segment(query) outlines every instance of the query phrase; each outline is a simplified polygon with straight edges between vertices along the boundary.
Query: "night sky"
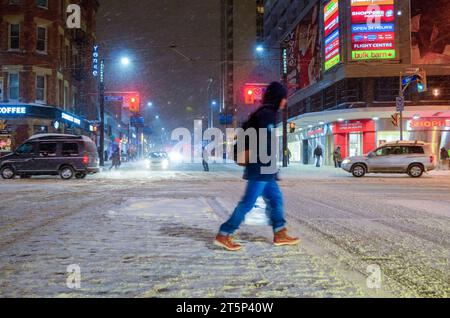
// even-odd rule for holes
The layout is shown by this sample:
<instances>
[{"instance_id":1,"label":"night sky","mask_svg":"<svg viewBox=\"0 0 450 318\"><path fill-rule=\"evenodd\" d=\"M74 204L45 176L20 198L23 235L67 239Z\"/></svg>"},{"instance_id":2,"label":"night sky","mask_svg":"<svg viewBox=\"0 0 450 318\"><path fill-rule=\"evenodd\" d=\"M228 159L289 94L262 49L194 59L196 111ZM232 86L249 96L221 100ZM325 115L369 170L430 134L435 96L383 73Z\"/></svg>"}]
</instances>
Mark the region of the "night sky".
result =
<instances>
[{"instance_id":1,"label":"night sky","mask_svg":"<svg viewBox=\"0 0 450 318\"><path fill-rule=\"evenodd\" d=\"M168 130L181 126L193 129L193 119L207 115L208 100L207 93L208 78L212 77L218 82L220 78L220 0L100 0L100 7L97 17L97 37L106 61L106 90L139 90L143 96L142 104L145 108L150 99L154 104L153 109L146 109L145 116L153 119L156 114L161 116L160 124ZM121 56L129 56L132 62L131 66L124 68L118 62ZM178 53L170 48L172 44L177 46ZM152 119L151 125L156 126L159 124ZM219 84L215 88L217 100Z\"/></svg>"}]
</instances>

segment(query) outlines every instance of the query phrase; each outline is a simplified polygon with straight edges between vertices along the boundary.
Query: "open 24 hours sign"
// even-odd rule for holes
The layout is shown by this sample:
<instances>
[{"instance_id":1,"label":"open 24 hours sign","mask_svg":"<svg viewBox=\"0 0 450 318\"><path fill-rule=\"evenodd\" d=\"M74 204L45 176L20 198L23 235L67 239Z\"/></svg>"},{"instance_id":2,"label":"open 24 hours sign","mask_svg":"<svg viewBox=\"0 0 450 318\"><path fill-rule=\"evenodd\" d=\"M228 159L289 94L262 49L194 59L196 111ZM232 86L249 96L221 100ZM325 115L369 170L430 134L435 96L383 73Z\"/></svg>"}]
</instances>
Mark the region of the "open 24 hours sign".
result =
<instances>
[{"instance_id":1,"label":"open 24 hours sign","mask_svg":"<svg viewBox=\"0 0 450 318\"><path fill-rule=\"evenodd\" d=\"M352 60L387 60L396 58L395 7L395 0L351 0L351 54Z\"/></svg>"}]
</instances>

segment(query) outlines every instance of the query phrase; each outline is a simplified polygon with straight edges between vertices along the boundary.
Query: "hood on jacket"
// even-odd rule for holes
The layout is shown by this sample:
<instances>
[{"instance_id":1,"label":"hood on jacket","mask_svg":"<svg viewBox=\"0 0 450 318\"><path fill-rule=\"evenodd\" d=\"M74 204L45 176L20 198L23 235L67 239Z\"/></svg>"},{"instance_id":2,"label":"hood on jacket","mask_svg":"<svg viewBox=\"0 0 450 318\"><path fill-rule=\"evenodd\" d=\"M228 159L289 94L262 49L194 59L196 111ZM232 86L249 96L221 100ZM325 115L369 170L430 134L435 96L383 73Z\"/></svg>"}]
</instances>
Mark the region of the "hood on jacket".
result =
<instances>
[{"instance_id":1,"label":"hood on jacket","mask_svg":"<svg viewBox=\"0 0 450 318\"><path fill-rule=\"evenodd\" d=\"M265 105L269 105L277 110L279 109L280 104L283 99L287 98L288 91L287 90L284 85L278 82L272 82L267 88L263 98L263 104Z\"/></svg>"}]
</instances>

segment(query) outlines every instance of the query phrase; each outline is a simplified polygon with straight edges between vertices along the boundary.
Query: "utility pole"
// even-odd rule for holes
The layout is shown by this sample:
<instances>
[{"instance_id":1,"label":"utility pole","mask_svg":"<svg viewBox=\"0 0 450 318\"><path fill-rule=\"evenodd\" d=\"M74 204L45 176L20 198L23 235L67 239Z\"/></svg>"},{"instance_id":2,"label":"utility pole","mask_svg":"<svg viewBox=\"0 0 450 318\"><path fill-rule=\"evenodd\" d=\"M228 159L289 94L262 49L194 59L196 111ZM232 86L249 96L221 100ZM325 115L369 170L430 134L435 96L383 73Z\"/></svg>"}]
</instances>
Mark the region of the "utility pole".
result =
<instances>
[{"instance_id":1,"label":"utility pole","mask_svg":"<svg viewBox=\"0 0 450 318\"><path fill-rule=\"evenodd\" d=\"M104 65L104 60L102 59L100 63L100 76L99 89L100 117L100 166L104 166L105 165L104 152L104 140L105 120L105 112L104 103L105 95L104 70L105 66Z\"/></svg>"},{"instance_id":2,"label":"utility pole","mask_svg":"<svg viewBox=\"0 0 450 318\"><path fill-rule=\"evenodd\" d=\"M401 72L400 75L400 79L399 100L397 100L397 109L399 110L400 118L399 128L400 130L400 141L403 141L403 120L404 100L404 91L409 85L406 86L404 90L403 85L403 72Z\"/></svg>"},{"instance_id":3,"label":"utility pole","mask_svg":"<svg viewBox=\"0 0 450 318\"><path fill-rule=\"evenodd\" d=\"M286 103L286 105L282 112L283 126L283 148L283 167L288 167L288 158L287 154L288 148L288 132L287 128L288 122L288 106ZM282 49L282 72L283 76L282 77L282 81L286 88L287 89L288 88L287 71L287 50L285 46L283 44Z\"/></svg>"}]
</instances>

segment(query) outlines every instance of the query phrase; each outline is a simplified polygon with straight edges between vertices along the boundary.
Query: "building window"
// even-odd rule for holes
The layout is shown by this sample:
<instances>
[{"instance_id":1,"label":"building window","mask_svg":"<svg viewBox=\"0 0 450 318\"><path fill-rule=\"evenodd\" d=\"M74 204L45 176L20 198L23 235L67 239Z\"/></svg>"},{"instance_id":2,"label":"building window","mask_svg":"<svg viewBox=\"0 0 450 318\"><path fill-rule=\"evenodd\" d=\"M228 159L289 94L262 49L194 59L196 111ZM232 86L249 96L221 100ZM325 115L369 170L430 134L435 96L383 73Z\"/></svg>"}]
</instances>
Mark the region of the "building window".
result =
<instances>
[{"instance_id":1,"label":"building window","mask_svg":"<svg viewBox=\"0 0 450 318\"><path fill-rule=\"evenodd\" d=\"M17 73L10 73L9 76L8 85L9 99L12 100L19 100L19 74Z\"/></svg>"},{"instance_id":2,"label":"building window","mask_svg":"<svg viewBox=\"0 0 450 318\"><path fill-rule=\"evenodd\" d=\"M20 24L10 24L9 33L9 49L16 50L20 48Z\"/></svg>"},{"instance_id":3,"label":"building window","mask_svg":"<svg viewBox=\"0 0 450 318\"><path fill-rule=\"evenodd\" d=\"M36 4L38 7L48 9L48 0L36 0Z\"/></svg>"},{"instance_id":4,"label":"building window","mask_svg":"<svg viewBox=\"0 0 450 318\"><path fill-rule=\"evenodd\" d=\"M45 102L45 86L46 86L45 76L41 76L39 75L37 76L36 77L36 101L39 102Z\"/></svg>"},{"instance_id":5,"label":"building window","mask_svg":"<svg viewBox=\"0 0 450 318\"><path fill-rule=\"evenodd\" d=\"M37 45L36 47L37 51L42 52L46 52L47 50L47 29L44 27L38 27L37 30Z\"/></svg>"}]
</instances>

